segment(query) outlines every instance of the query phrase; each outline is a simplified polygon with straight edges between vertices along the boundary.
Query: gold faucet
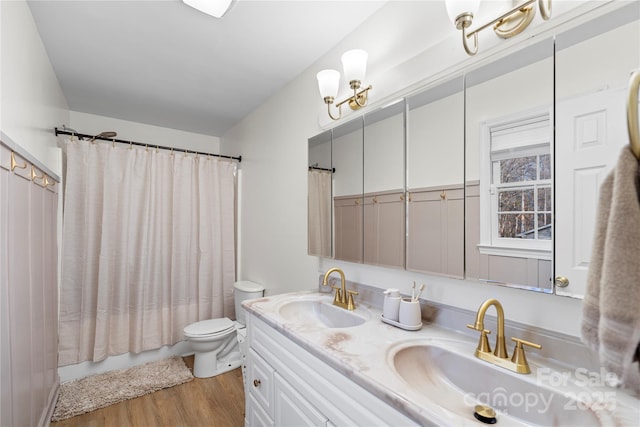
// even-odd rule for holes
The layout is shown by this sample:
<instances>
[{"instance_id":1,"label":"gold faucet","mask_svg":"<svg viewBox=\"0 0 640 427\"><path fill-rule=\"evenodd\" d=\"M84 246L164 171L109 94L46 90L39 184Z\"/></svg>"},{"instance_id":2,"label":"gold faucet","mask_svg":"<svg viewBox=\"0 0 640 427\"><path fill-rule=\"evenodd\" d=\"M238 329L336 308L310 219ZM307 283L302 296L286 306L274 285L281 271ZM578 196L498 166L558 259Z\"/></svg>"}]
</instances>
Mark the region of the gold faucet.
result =
<instances>
[{"instance_id":1,"label":"gold faucet","mask_svg":"<svg viewBox=\"0 0 640 427\"><path fill-rule=\"evenodd\" d=\"M516 344L512 358L509 360L507 352L504 331L504 311L500 302L496 299L488 299L482 303L477 313L474 325L468 324L467 327L481 332L480 340L474 355L480 359L518 373L527 374L531 372L524 351L523 345L527 345L538 349L542 349L541 345L513 337L511 338ZM495 350L492 354L488 339L488 335L491 331L484 329L484 317L487 310L491 305L495 307L497 314L497 324L498 328L495 346Z\"/></svg>"},{"instance_id":2,"label":"gold faucet","mask_svg":"<svg viewBox=\"0 0 640 427\"><path fill-rule=\"evenodd\" d=\"M333 286L330 287L336 291L333 304L342 308L349 310L354 310L355 306L353 298L353 295L358 295L358 292L350 290L346 290L345 279L344 273L341 269L337 268L331 268L325 273L322 284L324 286L328 286L328 279L329 275L333 272L338 272L341 277L341 286L340 288Z\"/></svg>"}]
</instances>

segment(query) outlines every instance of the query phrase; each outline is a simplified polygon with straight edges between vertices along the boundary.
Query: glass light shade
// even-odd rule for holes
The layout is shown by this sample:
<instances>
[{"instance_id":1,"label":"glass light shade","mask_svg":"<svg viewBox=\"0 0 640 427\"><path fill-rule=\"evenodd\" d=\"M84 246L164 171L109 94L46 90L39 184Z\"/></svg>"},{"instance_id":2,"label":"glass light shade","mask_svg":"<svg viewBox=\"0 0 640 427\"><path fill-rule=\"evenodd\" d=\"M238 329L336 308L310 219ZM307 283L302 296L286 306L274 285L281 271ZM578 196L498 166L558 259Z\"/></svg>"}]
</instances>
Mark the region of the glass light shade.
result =
<instances>
[{"instance_id":1,"label":"glass light shade","mask_svg":"<svg viewBox=\"0 0 640 427\"><path fill-rule=\"evenodd\" d=\"M366 51L360 49L356 49L345 52L341 57L343 65L345 79L348 83L354 80L364 81L368 56Z\"/></svg>"},{"instance_id":2,"label":"glass light shade","mask_svg":"<svg viewBox=\"0 0 640 427\"><path fill-rule=\"evenodd\" d=\"M317 74L318 85L321 96L323 99L327 97L336 97L338 92L340 78L340 74L337 70L327 69L319 72Z\"/></svg>"},{"instance_id":3,"label":"glass light shade","mask_svg":"<svg viewBox=\"0 0 640 427\"><path fill-rule=\"evenodd\" d=\"M231 5L234 0L183 0L184 3L204 13L212 16L217 18L221 18L227 12Z\"/></svg>"},{"instance_id":4,"label":"glass light shade","mask_svg":"<svg viewBox=\"0 0 640 427\"><path fill-rule=\"evenodd\" d=\"M470 13L475 16L479 8L480 0L446 0L445 2L448 15L452 23L456 24L456 18L460 15L464 13Z\"/></svg>"}]
</instances>

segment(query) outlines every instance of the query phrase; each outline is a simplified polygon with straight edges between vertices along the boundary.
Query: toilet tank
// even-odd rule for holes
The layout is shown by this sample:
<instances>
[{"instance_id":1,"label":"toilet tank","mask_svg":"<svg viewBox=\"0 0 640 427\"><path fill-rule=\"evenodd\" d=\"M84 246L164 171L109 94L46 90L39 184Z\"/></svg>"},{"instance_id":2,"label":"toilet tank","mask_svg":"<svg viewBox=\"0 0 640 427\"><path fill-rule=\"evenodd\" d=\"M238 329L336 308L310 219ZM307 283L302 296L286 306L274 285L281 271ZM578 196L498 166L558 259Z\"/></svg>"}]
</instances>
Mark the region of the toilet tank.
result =
<instances>
[{"instance_id":1,"label":"toilet tank","mask_svg":"<svg viewBox=\"0 0 640 427\"><path fill-rule=\"evenodd\" d=\"M264 294L264 286L250 281L239 281L234 283L234 296L236 320L244 326L246 323L246 313L242 308L241 303L245 300L262 297Z\"/></svg>"}]
</instances>

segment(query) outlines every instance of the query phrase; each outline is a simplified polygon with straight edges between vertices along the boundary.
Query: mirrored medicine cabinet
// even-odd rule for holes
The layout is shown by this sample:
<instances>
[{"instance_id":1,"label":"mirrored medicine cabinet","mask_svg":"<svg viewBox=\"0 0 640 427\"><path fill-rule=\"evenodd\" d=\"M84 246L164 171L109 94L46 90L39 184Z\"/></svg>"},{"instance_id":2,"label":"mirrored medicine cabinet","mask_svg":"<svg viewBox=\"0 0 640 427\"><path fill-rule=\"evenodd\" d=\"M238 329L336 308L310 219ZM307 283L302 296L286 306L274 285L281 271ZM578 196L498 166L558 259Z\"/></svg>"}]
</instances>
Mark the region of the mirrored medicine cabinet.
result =
<instances>
[{"instance_id":1,"label":"mirrored medicine cabinet","mask_svg":"<svg viewBox=\"0 0 640 427\"><path fill-rule=\"evenodd\" d=\"M626 90L631 71L640 68L640 3L631 1L569 28L560 27L556 34L522 44L527 46L491 62L478 63L458 75L448 76L388 107L375 110L309 139L309 254L341 260L399 268L425 273L575 297L583 297L591 251L600 183L614 166L622 147L628 143L626 123ZM324 169L325 185L312 184L315 168ZM323 220L311 217L321 211Z\"/></svg>"}]
</instances>

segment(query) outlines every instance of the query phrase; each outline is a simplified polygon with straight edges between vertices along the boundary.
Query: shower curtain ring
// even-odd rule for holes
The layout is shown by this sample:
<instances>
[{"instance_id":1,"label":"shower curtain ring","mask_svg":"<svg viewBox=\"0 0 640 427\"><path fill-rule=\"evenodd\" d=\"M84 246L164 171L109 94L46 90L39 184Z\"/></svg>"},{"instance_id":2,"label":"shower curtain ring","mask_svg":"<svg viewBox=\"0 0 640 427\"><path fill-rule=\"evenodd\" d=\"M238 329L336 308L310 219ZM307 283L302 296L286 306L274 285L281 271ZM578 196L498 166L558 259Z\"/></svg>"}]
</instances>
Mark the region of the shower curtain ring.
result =
<instances>
[{"instance_id":1,"label":"shower curtain ring","mask_svg":"<svg viewBox=\"0 0 640 427\"><path fill-rule=\"evenodd\" d=\"M115 144L116 142L115 138L112 138L112 148L115 148Z\"/></svg>"},{"instance_id":2,"label":"shower curtain ring","mask_svg":"<svg viewBox=\"0 0 640 427\"><path fill-rule=\"evenodd\" d=\"M130 146L129 148L131 151L132 147L132 141L130 141Z\"/></svg>"}]
</instances>

